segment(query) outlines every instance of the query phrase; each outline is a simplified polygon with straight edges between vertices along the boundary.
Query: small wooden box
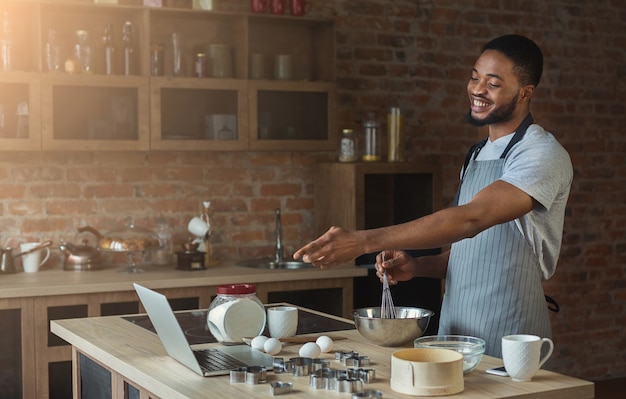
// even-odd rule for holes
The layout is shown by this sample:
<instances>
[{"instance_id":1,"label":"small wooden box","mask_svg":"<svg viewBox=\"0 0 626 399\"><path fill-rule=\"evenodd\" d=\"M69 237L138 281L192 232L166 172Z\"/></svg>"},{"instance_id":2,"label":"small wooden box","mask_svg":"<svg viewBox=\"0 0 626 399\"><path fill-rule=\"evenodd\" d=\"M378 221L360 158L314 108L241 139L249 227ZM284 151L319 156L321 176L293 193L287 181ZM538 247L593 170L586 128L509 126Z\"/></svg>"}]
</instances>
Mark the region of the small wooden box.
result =
<instances>
[{"instance_id":1,"label":"small wooden box","mask_svg":"<svg viewBox=\"0 0 626 399\"><path fill-rule=\"evenodd\" d=\"M177 262L176 269L189 271L194 270L202 270L206 269L205 264L205 252L195 251L193 252L176 252Z\"/></svg>"}]
</instances>

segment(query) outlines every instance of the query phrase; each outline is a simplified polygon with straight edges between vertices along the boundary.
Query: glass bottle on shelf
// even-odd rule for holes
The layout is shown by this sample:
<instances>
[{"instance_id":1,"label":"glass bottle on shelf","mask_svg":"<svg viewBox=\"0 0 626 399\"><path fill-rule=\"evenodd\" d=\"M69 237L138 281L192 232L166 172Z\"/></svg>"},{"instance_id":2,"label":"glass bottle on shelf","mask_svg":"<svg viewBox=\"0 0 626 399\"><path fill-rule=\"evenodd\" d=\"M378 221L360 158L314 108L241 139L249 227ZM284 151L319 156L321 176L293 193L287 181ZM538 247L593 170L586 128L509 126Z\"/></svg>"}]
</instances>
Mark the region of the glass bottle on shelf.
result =
<instances>
[{"instance_id":1,"label":"glass bottle on shelf","mask_svg":"<svg viewBox=\"0 0 626 399\"><path fill-rule=\"evenodd\" d=\"M164 51L164 46L160 44L153 44L150 48L150 71L152 76L162 76L164 72L164 61L163 57Z\"/></svg>"},{"instance_id":2,"label":"glass bottle on shelf","mask_svg":"<svg viewBox=\"0 0 626 399\"><path fill-rule=\"evenodd\" d=\"M357 159L357 149L356 138L353 129L343 129L341 133L340 139L339 152L338 158L339 162L355 162Z\"/></svg>"},{"instance_id":3,"label":"glass bottle on shelf","mask_svg":"<svg viewBox=\"0 0 626 399\"><path fill-rule=\"evenodd\" d=\"M133 37L133 29L132 22L126 21L124 24L122 32L123 52L123 67L124 75L128 76L134 74L135 64L134 53L135 53Z\"/></svg>"},{"instance_id":4,"label":"glass bottle on shelf","mask_svg":"<svg viewBox=\"0 0 626 399\"><path fill-rule=\"evenodd\" d=\"M61 54L60 45L57 38L57 33L55 29L50 28L48 31L48 37L47 41L45 45L45 55L46 71L56 72L61 70Z\"/></svg>"},{"instance_id":5,"label":"glass bottle on shelf","mask_svg":"<svg viewBox=\"0 0 626 399\"><path fill-rule=\"evenodd\" d=\"M195 65L195 76L199 78L203 78L206 77L207 71L207 58L206 53L200 52L196 54Z\"/></svg>"},{"instance_id":6,"label":"glass bottle on shelf","mask_svg":"<svg viewBox=\"0 0 626 399\"><path fill-rule=\"evenodd\" d=\"M2 16L1 26L0 33L0 70L4 71L8 71L12 70L12 53L13 41L11 25L8 11L4 10Z\"/></svg>"},{"instance_id":7,"label":"glass bottle on shelf","mask_svg":"<svg viewBox=\"0 0 626 399\"><path fill-rule=\"evenodd\" d=\"M376 113L370 112L367 119L363 122L364 130L364 144L362 160L368 162L375 162L381 160L381 150L380 127L379 123L376 119Z\"/></svg>"},{"instance_id":8,"label":"glass bottle on shelf","mask_svg":"<svg viewBox=\"0 0 626 399\"><path fill-rule=\"evenodd\" d=\"M115 64L114 59L115 51L113 41L113 28L111 24L108 24L105 28L103 32L102 40L103 44L103 72L108 75L112 75L115 74Z\"/></svg>"},{"instance_id":9,"label":"glass bottle on shelf","mask_svg":"<svg viewBox=\"0 0 626 399\"><path fill-rule=\"evenodd\" d=\"M396 107L391 107L387 116L387 131L388 155L387 160L390 162L401 162L404 160L403 153L403 121L404 119L400 108Z\"/></svg>"},{"instance_id":10,"label":"glass bottle on shelf","mask_svg":"<svg viewBox=\"0 0 626 399\"><path fill-rule=\"evenodd\" d=\"M82 73L89 73L93 72L92 55L92 48L90 42L89 31L80 29L75 32L76 40L74 47L74 56L78 64L78 71Z\"/></svg>"},{"instance_id":11,"label":"glass bottle on shelf","mask_svg":"<svg viewBox=\"0 0 626 399\"><path fill-rule=\"evenodd\" d=\"M182 48L183 44L182 42L183 38L181 33L175 32L172 35L172 47L173 75L178 77L179 76L184 76L182 61Z\"/></svg>"}]
</instances>

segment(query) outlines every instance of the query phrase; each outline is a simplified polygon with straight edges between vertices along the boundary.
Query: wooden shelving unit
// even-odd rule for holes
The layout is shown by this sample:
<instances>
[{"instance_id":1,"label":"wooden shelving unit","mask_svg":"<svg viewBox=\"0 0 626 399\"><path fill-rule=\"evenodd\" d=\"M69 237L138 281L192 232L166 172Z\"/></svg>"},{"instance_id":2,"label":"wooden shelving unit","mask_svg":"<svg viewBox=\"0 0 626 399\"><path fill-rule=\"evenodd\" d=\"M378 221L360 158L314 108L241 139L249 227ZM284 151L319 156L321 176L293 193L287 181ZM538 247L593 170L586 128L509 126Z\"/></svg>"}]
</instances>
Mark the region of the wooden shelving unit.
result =
<instances>
[{"instance_id":1,"label":"wooden shelving unit","mask_svg":"<svg viewBox=\"0 0 626 399\"><path fill-rule=\"evenodd\" d=\"M144 7L138 0L121 1L117 4L95 4L90 0L0 0L0 19L6 14L12 30L13 67L11 71L0 71L0 92L21 92L9 100L0 95L0 105L5 117L5 129L0 125L0 144L11 150L122 150L127 151L178 150L240 151L254 150L283 151L332 150L337 139L335 123L336 93L334 70L334 26L332 21L299 17L244 14L175 8ZM76 30L89 30L94 70L89 73L67 73L65 63L72 58ZM229 45L232 57L232 73L227 77L213 77L209 45ZM62 71L47 72L44 50L49 30L54 30L61 47ZM128 20L133 26L133 74L122 75L122 27ZM115 66L113 75L104 74L102 34L108 25L112 26ZM17 97L28 103L29 135L18 138L15 132ZM282 54L291 55L292 80L275 80L273 74L275 57ZM174 75L172 33L182 36L182 75ZM159 77L151 74L151 49L154 45L162 47L163 73ZM254 55L264 57L264 78L251 79L250 59ZM195 77L194 60L198 52L206 53L209 60L205 77Z\"/></svg>"}]
</instances>

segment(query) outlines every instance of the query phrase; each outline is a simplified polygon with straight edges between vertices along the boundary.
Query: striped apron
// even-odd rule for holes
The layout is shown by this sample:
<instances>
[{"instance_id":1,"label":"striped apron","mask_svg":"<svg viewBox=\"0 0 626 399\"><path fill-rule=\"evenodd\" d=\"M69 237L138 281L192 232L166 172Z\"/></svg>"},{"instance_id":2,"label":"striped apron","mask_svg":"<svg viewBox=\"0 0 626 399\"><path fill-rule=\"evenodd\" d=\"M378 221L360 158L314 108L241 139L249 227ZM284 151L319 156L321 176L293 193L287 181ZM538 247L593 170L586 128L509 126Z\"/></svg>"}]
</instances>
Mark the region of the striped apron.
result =
<instances>
[{"instance_id":1,"label":"striped apron","mask_svg":"<svg viewBox=\"0 0 626 399\"><path fill-rule=\"evenodd\" d=\"M446 288L441 311L439 334L454 334L480 337L486 341L486 355L501 357L501 337L510 334L530 334L551 338L550 320L542 286L542 276L539 264L533 252L514 222L510 221L490 228L473 237L454 243L451 248L446 281ZM503 172L504 158L512 146L520 140L533 118L520 126L499 160L475 161L476 151L466 168L458 196L458 204L466 204L481 190L501 177Z\"/></svg>"}]
</instances>

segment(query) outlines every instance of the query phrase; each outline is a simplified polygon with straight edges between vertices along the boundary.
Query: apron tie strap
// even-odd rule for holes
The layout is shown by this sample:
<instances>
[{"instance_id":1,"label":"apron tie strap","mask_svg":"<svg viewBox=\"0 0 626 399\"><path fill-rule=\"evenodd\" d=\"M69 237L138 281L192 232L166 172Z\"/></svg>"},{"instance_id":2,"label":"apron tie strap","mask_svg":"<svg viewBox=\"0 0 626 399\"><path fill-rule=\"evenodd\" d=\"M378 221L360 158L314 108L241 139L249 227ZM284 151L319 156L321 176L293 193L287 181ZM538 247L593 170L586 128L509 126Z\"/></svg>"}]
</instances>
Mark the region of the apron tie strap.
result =
<instances>
[{"instance_id":1,"label":"apron tie strap","mask_svg":"<svg viewBox=\"0 0 626 399\"><path fill-rule=\"evenodd\" d=\"M548 304L548 309L553 312L557 313L560 311L560 307L556 300L551 297L547 295L545 295L545 299Z\"/></svg>"}]
</instances>

